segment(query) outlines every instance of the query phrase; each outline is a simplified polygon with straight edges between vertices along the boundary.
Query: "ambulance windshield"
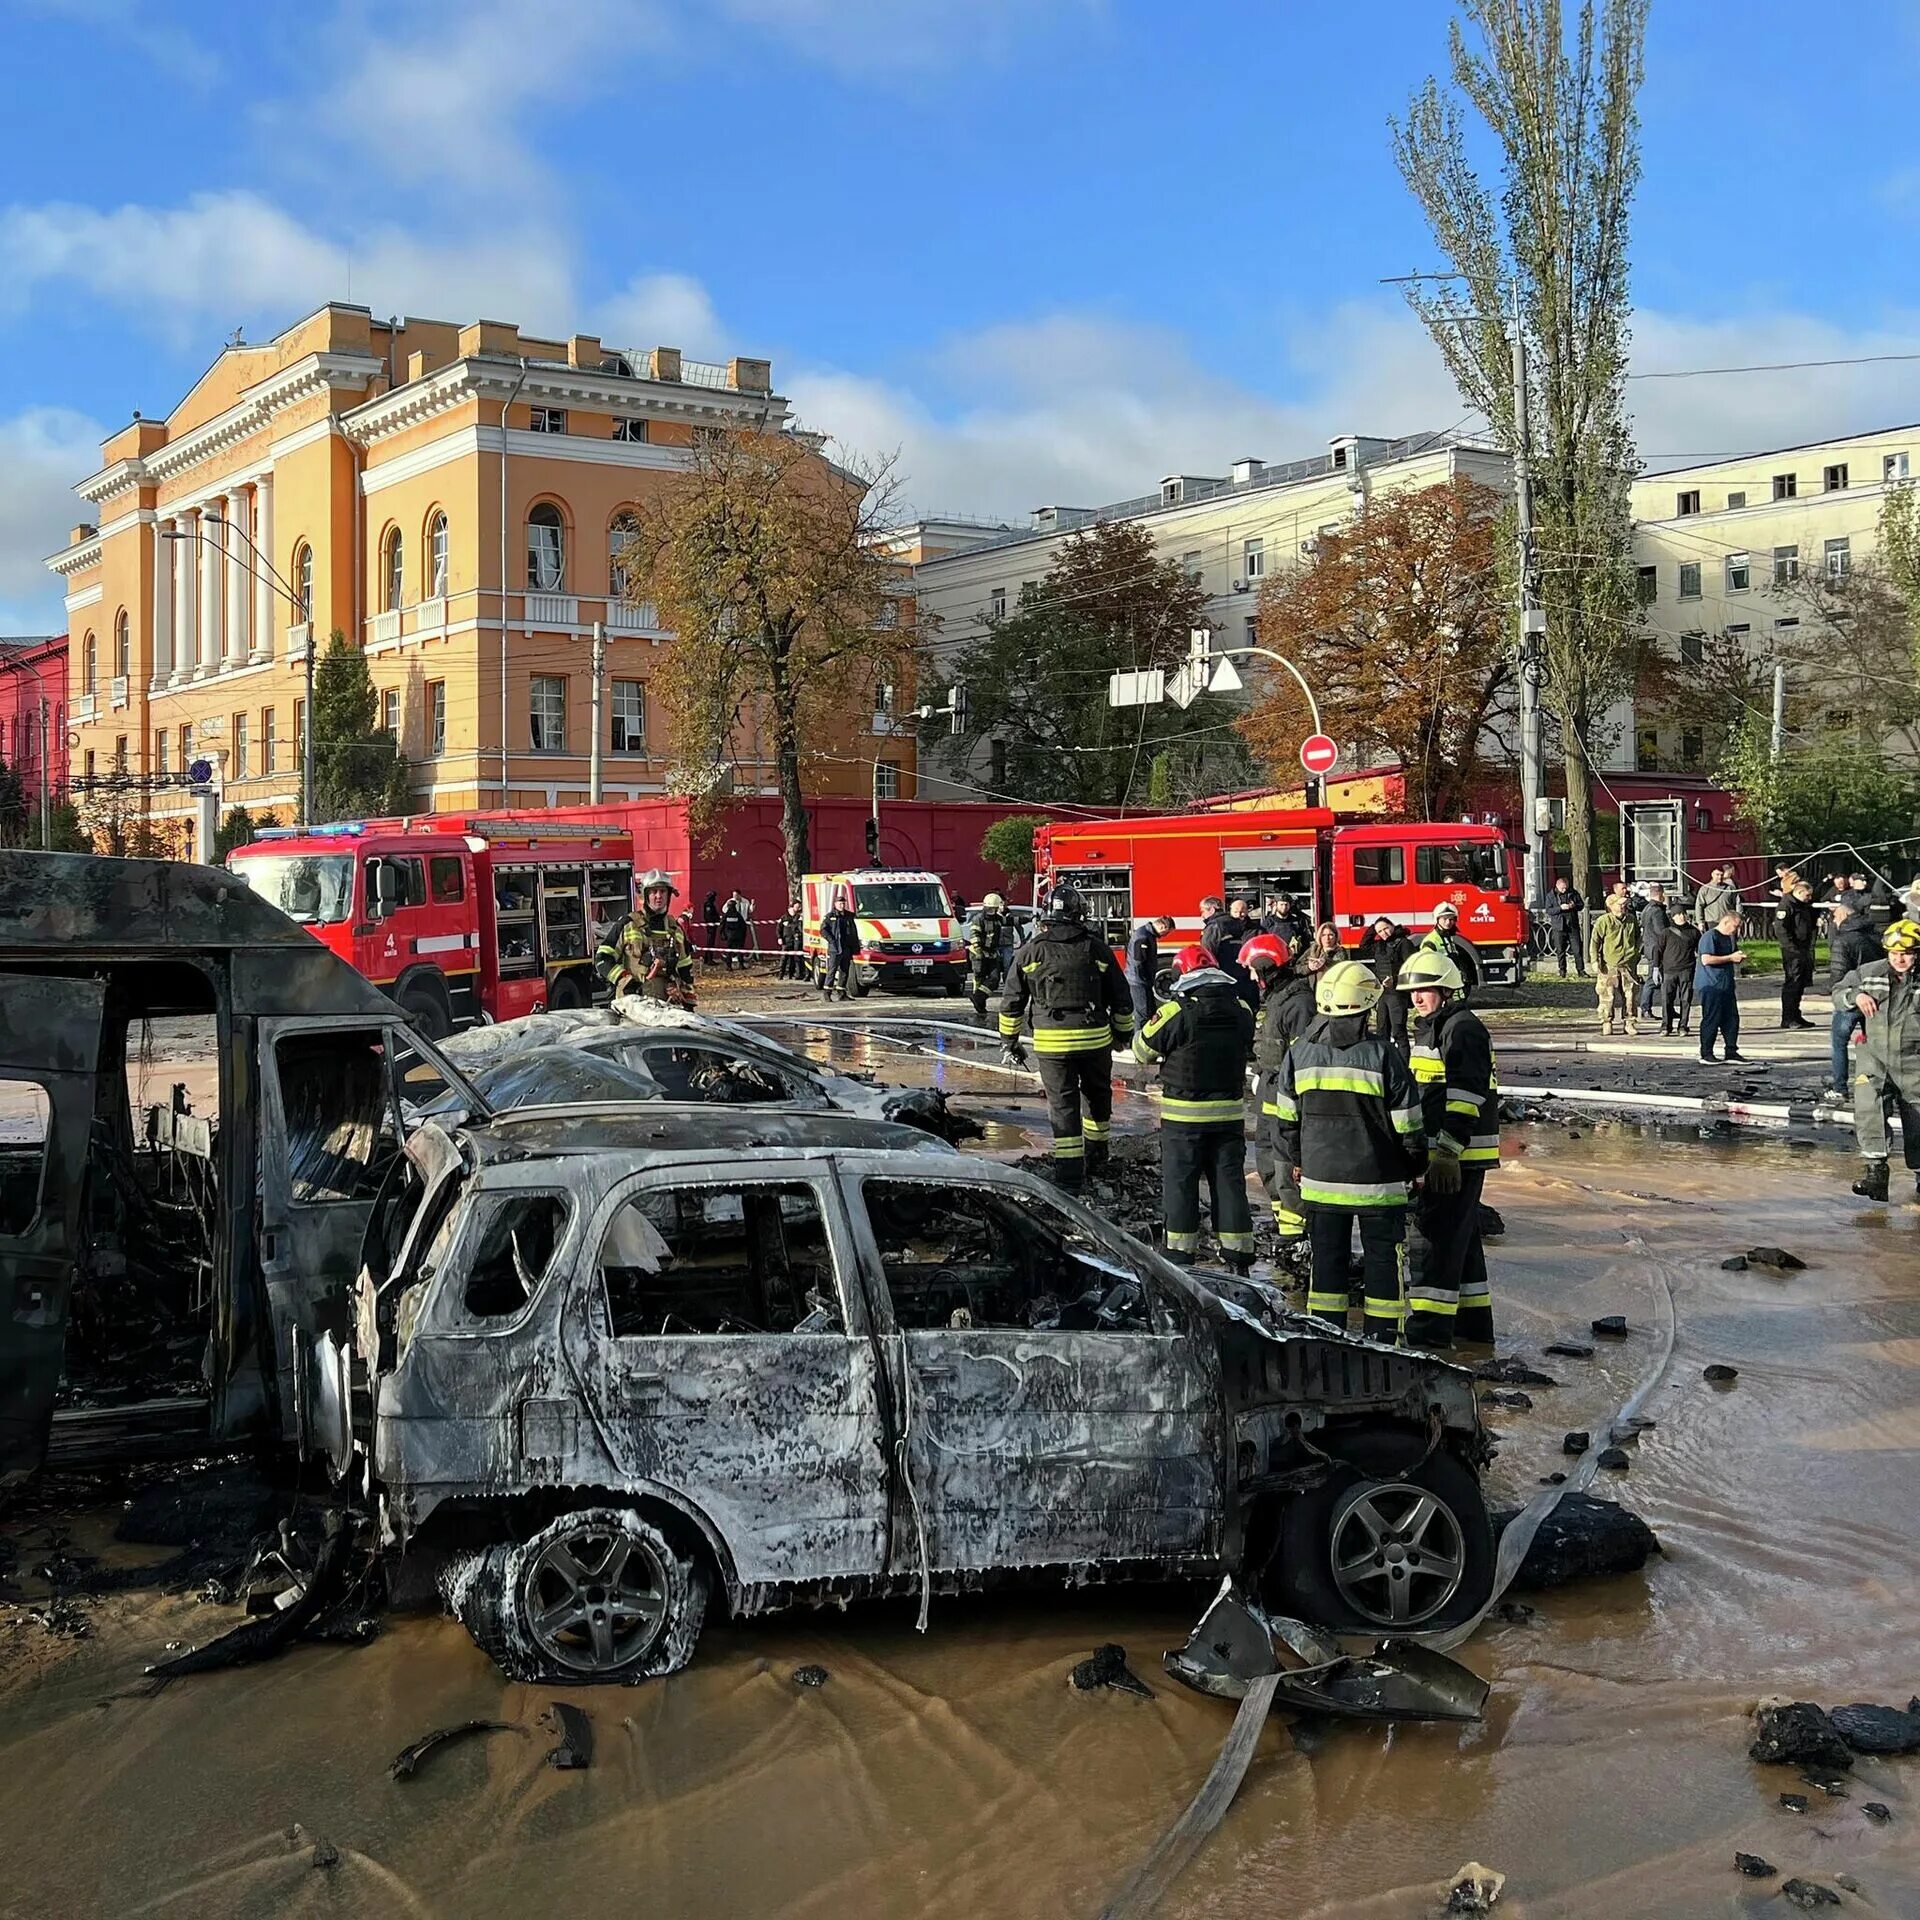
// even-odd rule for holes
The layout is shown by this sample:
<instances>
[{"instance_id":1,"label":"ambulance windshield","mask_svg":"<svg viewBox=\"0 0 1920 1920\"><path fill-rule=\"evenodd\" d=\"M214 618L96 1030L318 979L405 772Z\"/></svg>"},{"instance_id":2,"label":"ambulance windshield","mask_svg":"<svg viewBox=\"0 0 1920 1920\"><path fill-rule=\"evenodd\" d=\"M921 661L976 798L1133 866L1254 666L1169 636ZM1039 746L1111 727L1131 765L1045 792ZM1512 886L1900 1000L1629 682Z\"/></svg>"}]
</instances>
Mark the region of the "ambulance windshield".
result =
<instances>
[{"instance_id":1,"label":"ambulance windshield","mask_svg":"<svg viewBox=\"0 0 1920 1920\"><path fill-rule=\"evenodd\" d=\"M855 890L855 910L858 915L878 919L903 918L946 918L953 911L939 882L919 881L893 882L861 882Z\"/></svg>"}]
</instances>

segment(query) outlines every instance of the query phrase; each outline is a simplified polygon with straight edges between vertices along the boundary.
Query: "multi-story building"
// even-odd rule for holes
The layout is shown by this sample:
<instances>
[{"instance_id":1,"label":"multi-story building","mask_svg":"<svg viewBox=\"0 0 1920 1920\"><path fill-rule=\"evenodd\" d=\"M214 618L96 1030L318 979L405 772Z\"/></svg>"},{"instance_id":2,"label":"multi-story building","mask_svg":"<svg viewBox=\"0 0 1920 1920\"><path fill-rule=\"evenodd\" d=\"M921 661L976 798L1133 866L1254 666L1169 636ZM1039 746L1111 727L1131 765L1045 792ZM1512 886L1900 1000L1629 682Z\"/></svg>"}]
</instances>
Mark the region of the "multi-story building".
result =
<instances>
[{"instance_id":1,"label":"multi-story building","mask_svg":"<svg viewBox=\"0 0 1920 1920\"><path fill-rule=\"evenodd\" d=\"M101 469L77 489L100 510L48 564L65 581L75 657L70 717L87 767L134 776L151 816L191 853L195 799L178 784L185 769L205 760L220 804L296 817L311 658L335 629L365 650L385 724L409 757L418 810L567 805L588 799L592 625L607 628L601 724L605 796L629 799L663 791L668 748L647 684L667 635L650 607L628 598L617 557L631 513L685 469L701 432L791 426L764 359L696 363L670 347L618 352L591 336L534 338L503 322L376 321L365 308L331 303L262 346L231 344L165 420L136 419L103 443ZM734 740L734 782L743 791L765 786L771 770L751 724ZM820 791L866 791L866 771L845 754L822 757L807 776ZM912 777L910 734L897 744L904 792Z\"/></svg>"},{"instance_id":2,"label":"multi-story building","mask_svg":"<svg viewBox=\"0 0 1920 1920\"><path fill-rule=\"evenodd\" d=\"M43 789L52 797L60 797L67 785L68 644L66 635L0 638L0 760L18 775L30 815L36 816Z\"/></svg>"},{"instance_id":3,"label":"multi-story building","mask_svg":"<svg viewBox=\"0 0 1920 1920\"><path fill-rule=\"evenodd\" d=\"M1803 624L1816 617L1819 597L1806 589L1820 580L1842 582L1874 554L1880 512L1889 488L1908 483L1920 467L1920 427L1907 425L1646 475L1633 486L1634 548L1644 616L1673 672L1682 677L1702 666L1716 636L1736 641L1748 659L1765 667L1780 653L1794 660L1793 699L1798 721L1845 731L1855 726L1863 690L1837 672L1821 677L1804 661L1821 647ZM1635 716L1631 763L1642 770L1699 769L1713 756L1712 725L1697 713L1674 718L1648 709Z\"/></svg>"}]
</instances>

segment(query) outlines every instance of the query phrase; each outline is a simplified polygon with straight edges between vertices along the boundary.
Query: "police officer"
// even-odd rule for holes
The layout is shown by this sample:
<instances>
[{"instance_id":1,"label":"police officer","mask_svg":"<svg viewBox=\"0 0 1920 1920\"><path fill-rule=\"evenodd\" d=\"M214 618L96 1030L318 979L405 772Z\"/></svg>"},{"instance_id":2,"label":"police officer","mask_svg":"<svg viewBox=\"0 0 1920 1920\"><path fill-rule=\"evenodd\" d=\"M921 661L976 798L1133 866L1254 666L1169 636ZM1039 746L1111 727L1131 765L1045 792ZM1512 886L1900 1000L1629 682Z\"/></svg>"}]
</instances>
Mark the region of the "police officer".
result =
<instances>
[{"instance_id":1,"label":"police officer","mask_svg":"<svg viewBox=\"0 0 1920 1920\"><path fill-rule=\"evenodd\" d=\"M630 994L687 1008L695 1004L693 948L684 930L671 918L671 904L677 889L666 873L656 868L641 874L635 883L641 906L607 933L596 950L595 973L612 987L615 999Z\"/></svg>"},{"instance_id":2,"label":"police officer","mask_svg":"<svg viewBox=\"0 0 1920 1920\"><path fill-rule=\"evenodd\" d=\"M1007 927L1004 896L991 890L983 896L979 910L971 924L968 939L969 995L976 1019L985 1020L989 995L999 991L1004 979L1005 967L1004 945Z\"/></svg>"},{"instance_id":3,"label":"police officer","mask_svg":"<svg viewBox=\"0 0 1920 1920\"><path fill-rule=\"evenodd\" d=\"M1351 1241L1357 1223L1361 1239L1366 1332L1377 1339L1396 1340L1404 1314L1402 1290L1408 1184L1425 1170L1427 1153L1420 1097L1402 1054L1387 1040L1368 1032L1368 1017L1383 999L1381 981L1363 962L1342 959L1326 967L1316 986L1317 1017L1284 1056L1275 1077L1276 1145L1299 1181L1313 1260L1307 1308L1317 1316L1345 1326L1353 1278Z\"/></svg>"},{"instance_id":4,"label":"police officer","mask_svg":"<svg viewBox=\"0 0 1920 1920\"><path fill-rule=\"evenodd\" d=\"M1261 995L1253 1054L1254 1074L1253 1093L1256 1168L1272 1209L1281 1242L1280 1258L1297 1272L1305 1269L1306 1219L1290 1162L1283 1162L1274 1142L1277 1113L1271 1098L1276 1072L1291 1043L1311 1024L1316 1014L1313 980L1294 958L1294 951L1283 937L1263 933L1248 941L1240 954Z\"/></svg>"},{"instance_id":5,"label":"police officer","mask_svg":"<svg viewBox=\"0 0 1920 1920\"><path fill-rule=\"evenodd\" d=\"M1460 973L1448 955L1420 950L1404 964L1398 981L1414 1012L1410 1066L1420 1093L1430 1160L1413 1209L1406 1344L1445 1351L1455 1338L1489 1344L1493 1337L1491 1299L1478 1223L1485 1172L1499 1161L1498 1088L1489 1033L1477 1015L1465 1004Z\"/></svg>"},{"instance_id":6,"label":"police officer","mask_svg":"<svg viewBox=\"0 0 1920 1920\"><path fill-rule=\"evenodd\" d=\"M1175 1263L1191 1266L1199 1248L1199 1188L1205 1178L1214 1233L1226 1264L1238 1274L1250 1271L1254 1250L1251 1213L1245 1177L1244 1082L1254 1034L1254 1020L1232 980L1204 946L1193 944L1178 953L1171 991L1133 1038L1132 1051L1141 1064L1160 1063L1162 1094L1162 1195L1166 1252Z\"/></svg>"},{"instance_id":7,"label":"police officer","mask_svg":"<svg viewBox=\"0 0 1920 1920\"><path fill-rule=\"evenodd\" d=\"M1920 1198L1920 970L1920 924L1904 919L1889 923L1883 938L1884 957L1865 962L1844 978L1833 994L1835 1010L1856 1010L1863 1023L1862 1041L1855 1050L1853 1089L1856 1133L1865 1164L1862 1178L1853 1184L1853 1193L1881 1203L1889 1198L1889 1135L1886 1110L1891 1103L1900 1113L1905 1164L1916 1176L1916 1196Z\"/></svg>"},{"instance_id":8,"label":"police officer","mask_svg":"<svg viewBox=\"0 0 1920 1920\"><path fill-rule=\"evenodd\" d=\"M1127 986L1110 947L1088 933L1081 896L1068 885L1053 886L1034 932L1015 957L1000 1005L999 1024L1005 1062L1017 1066L1026 1064L1019 1033L1030 1015L1038 1070L1047 1095L1056 1180L1068 1190L1079 1190L1089 1167L1097 1174L1107 1165L1112 1101L1111 1051L1130 1041L1135 1026Z\"/></svg>"},{"instance_id":9,"label":"police officer","mask_svg":"<svg viewBox=\"0 0 1920 1920\"><path fill-rule=\"evenodd\" d=\"M829 912L822 919L822 936L825 952L825 968L822 981L823 997L830 1002L837 992L842 1002L848 998L850 981L860 944L858 921L852 910L850 896L845 888L835 889Z\"/></svg>"}]
</instances>

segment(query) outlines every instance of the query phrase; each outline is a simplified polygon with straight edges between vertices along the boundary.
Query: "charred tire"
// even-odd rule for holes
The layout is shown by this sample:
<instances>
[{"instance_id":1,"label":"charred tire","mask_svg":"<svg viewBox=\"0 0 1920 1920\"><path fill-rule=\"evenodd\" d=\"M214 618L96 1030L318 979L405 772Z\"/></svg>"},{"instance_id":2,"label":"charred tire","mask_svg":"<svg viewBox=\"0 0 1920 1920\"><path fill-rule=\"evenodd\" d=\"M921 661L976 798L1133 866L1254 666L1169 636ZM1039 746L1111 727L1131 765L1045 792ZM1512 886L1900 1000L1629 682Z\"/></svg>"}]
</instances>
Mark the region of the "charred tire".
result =
<instances>
[{"instance_id":1,"label":"charred tire","mask_svg":"<svg viewBox=\"0 0 1920 1920\"><path fill-rule=\"evenodd\" d=\"M444 987L434 978L417 977L402 984L396 998L398 1006L413 1027L428 1040L436 1042L448 1037L453 1031L452 1015Z\"/></svg>"},{"instance_id":2,"label":"charred tire","mask_svg":"<svg viewBox=\"0 0 1920 1920\"><path fill-rule=\"evenodd\" d=\"M589 997L583 973L577 969L556 975L550 983L548 995L548 1009L553 1011L578 1009L586 1005Z\"/></svg>"},{"instance_id":3,"label":"charred tire","mask_svg":"<svg viewBox=\"0 0 1920 1920\"><path fill-rule=\"evenodd\" d=\"M513 1680L546 1684L632 1683L678 1671L688 1663L705 1618L711 1582L704 1562L679 1548L644 1515L622 1507L597 1507L561 1514L523 1541L496 1544L451 1562L442 1578L442 1596L482 1650Z\"/></svg>"},{"instance_id":4,"label":"charred tire","mask_svg":"<svg viewBox=\"0 0 1920 1920\"><path fill-rule=\"evenodd\" d=\"M1493 1586L1495 1542L1482 1488L1472 1472L1442 1447L1421 1458L1424 1439L1381 1429L1331 1437L1325 1444L1340 1462L1323 1485L1295 1497L1281 1515L1276 1553L1263 1586L1263 1598L1275 1606L1336 1629L1380 1633L1431 1631L1469 1619L1485 1604Z\"/></svg>"}]
</instances>

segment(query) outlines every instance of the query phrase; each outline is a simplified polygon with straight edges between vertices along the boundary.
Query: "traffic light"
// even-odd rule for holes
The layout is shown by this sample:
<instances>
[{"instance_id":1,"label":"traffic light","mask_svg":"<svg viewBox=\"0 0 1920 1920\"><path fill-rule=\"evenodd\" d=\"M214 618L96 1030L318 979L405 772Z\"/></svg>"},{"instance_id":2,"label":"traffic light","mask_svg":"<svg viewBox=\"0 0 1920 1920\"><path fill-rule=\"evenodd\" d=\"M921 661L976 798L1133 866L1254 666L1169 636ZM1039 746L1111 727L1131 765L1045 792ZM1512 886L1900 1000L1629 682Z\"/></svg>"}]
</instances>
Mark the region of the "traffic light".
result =
<instances>
[{"instance_id":1,"label":"traffic light","mask_svg":"<svg viewBox=\"0 0 1920 1920\"><path fill-rule=\"evenodd\" d=\"M879 856L879 823L877 817L870 815L865 825L866 855L869 866L877 865Z\"/></svg>"}]
</instances>

